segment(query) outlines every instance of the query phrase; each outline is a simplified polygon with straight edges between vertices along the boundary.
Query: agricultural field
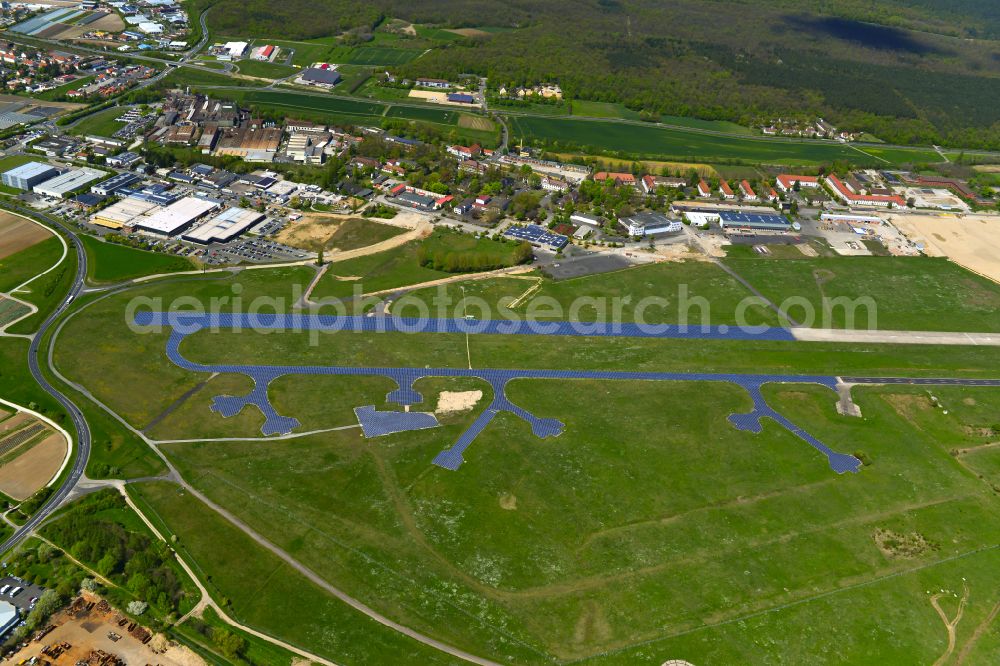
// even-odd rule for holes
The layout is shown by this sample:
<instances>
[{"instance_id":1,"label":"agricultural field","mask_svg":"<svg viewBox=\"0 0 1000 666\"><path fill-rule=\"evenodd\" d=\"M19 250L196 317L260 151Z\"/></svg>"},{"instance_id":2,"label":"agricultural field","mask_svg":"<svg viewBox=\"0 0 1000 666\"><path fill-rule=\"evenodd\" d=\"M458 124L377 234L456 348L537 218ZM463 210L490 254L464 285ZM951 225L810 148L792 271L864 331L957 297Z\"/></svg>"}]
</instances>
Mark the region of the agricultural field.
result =
<instances>
[{"instance_id":1,"label":"agricultural field","mask_svg":"<svg viewBox=\"0 0 1000 666\"><path fill-rule=\"evenodd\" d=\"M448 125L456 124L460 115L457 111L432 107L398 106L391 106L386 114L387 117L408 119Z\"/></svg>"},{"instance_id":2,"label":"agricultural field","mask_svg":"<svg viewBox=\"0 0 1000 666\"><path fill-rule=\"evenodd\" d=\"M511 116L509 120L512 140L533 139L545 142L553 148L565 151L577 149L592 153L606 151L614 155L620 153L630 157L701 162L717 160L744 160L748 162L794 166L811 165L840 160L873 165L886 163L873 157L868 158L848 146L830 143L774 140L763 138L741 138L637 124L624 124L607 121Z\"/></svg>"},{"instance_id":3,"label":"agricultural field","mask_svg":"<svg viewBox=\"0 0 1000 666\"><path fill-rule=\"evenodd\" d=\"M48 239L52 239L52 233L45 228L24 217L5 212L0 212L0 261L12 256L30 249ZM15 269L5 266L5 271Z\"/></svg>"},{"instance_id":4,"label":"agricultural field","mask_svg":"<svg viewBox=\"0 0 1000 666\"><path fill-rule=\"evenodd\" d=\"M621 104L616 104L605 102L598 102L583 100L573 100L571 104L572 106L572 115L581 117L623 119L635 120L639 120L639 113L627 108Z\"/></svg>"}]
</instances>

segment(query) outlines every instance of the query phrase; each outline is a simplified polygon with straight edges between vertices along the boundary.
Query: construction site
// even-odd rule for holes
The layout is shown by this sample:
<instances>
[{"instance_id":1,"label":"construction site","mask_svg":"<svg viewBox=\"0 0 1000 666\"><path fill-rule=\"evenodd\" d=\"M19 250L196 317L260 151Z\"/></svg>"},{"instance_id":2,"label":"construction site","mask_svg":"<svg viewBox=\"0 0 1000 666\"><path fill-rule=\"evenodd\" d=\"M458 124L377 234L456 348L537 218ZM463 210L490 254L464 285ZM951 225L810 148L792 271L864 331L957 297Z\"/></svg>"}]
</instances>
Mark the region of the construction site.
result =
<instances>
[{"instance_id":1,"label":"construction site","mask_svg":"<svg viewBox=\"0 0 1000 666\"><path fill-rule=\"evenodd\" d=\"M199 666L205 662L189 649L173 643L124 616L99 597L85 593L73 601L68 607L52 616L49 625L37 632L10 659L9 663L60 666L124 666L132 664L155 664L159 666Z\"/></svg>"}]
</instances>

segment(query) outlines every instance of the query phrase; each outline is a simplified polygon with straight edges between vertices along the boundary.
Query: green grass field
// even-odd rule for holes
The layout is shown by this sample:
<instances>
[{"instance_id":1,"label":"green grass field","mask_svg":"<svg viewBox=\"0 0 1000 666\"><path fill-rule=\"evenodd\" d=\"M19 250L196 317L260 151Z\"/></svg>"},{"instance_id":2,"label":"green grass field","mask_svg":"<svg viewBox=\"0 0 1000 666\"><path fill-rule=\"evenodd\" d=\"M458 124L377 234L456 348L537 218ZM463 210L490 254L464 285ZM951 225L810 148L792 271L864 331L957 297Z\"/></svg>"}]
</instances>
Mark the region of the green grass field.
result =
<instances>
[{"instance_id":1,"label":"green grass field","mask_svg":"<svg viewBox=\"0 0 1000 666\"><path fill-rule=\"evenodd\" d=\"M603 151L649 159L676 159L684 161L743 160L748 162L796 166L843 160L874 165L886 163L874 158L868 159L850 147L838 144L803 141L799 142L721 136L645 125L622 124L606 121L510 116L509 122L513 138L542 139L558 143L554 147L561 150L578 149L593 153Z\"/></svg>"},{"instance_id":2,"label":"green grass field","mask_svg":"<svg viewBox=\"0 0 1000 666\"><path fill-rule=\"evenodd\" d=\"M343 222L337 229L331 237L328 246L342 251L346 251L370 246L397 236L405 232L405 228L379 222L373 219L357 218L352 218Z\"/></svg>"},{"instance_id":3,"label":"green grass field","mask_svg":"<svg viewBox=\"0 0 1000 666\"><path fill-rule=\"evenodd\" d=\"M31 278L57 263L63 255L63 246L58 238L51 237L21 251L0 260L0 292L9 292Z\"/></svg>"},{"instance_id":4,"label":"green grass field","mask_svg":"<svg viewBox=\"0 0 1000 666\"><path fill-rule=\"evenodd\" d=\"M51 90L49 90L34 96L37 99L47 101L57 100L71 90L83 87L92 81L96 77L92 76L86 76L75 80Z\"/></svg>"},{"instance_id":5,"label":"green grass field","mask_svg":"<svg viewBox=\"0 0 1000 666\"><path fill-rule=\"evenodd\" d=\"M270 79L275 79L284 78L292 75L299 71L295 68L282 64L263 61L251 60L242 60L236 63L241 74Z\"/></svg>"},{"instance_id":6,"label":"green grass field","mask_svg":"<svg viewBox=\"0 0 1000 666\"><path fill-rule=\"evenodd\" d=\"M401 65L411 61L421 54L421 50L373 46L351 47L338 46L330 50L326 56L330 62L341 64L368 65Z\"/></svg>"},{"instance_id":7,"label":"green grass field","mask_svg":"<svg viewBox=\"0 0 1000 666\"><path fill-rule=\"evenodd\" d=\"M75 316L61 333L55 357L59 369L154 438L196 440L162 446L186 480L328 581L408 626L488 658L515 663L660 664L674 657L700 663L930 663L946 651L947 635L926 591L970 592L955 640L971 663L992 663L1000 653L994 630L976 632L1000 598L1000 515L994 498L1000 479L1000 449L990 446L999 431L1000 390L938 387L855 388L863 419L838 415L833 391L813 386L771 385L764 390L770 405L831 447L867 460L859 475L835 476L817 452L770 421L759 435L735 430L725 417L750 408L747 393L731 384L514 380L507 394L519 406L567 424L561 437L538 441L524 422L504 412L476 439L458 473L431 467L428 461L467 428L491 398L491 387L476 379L423 379L416 386L426 400L414 410L434 410L442 390L484 392L472 410L440 415L442 427L367 440L355 428L269 441L198 441L208 438L257 436L263 417L252 407L227 420L208 409L213 395L245 395L253 386L245 376L192 374L171 364L163 355L167 333L135 334L124 327L123 310L136 295L160 300L164 308L182 294L206 303L238 292L245 303L269 294L286 313L315 272L303 267L152 283L102 299ZM401 366L660 370L709 372L996 376L1000 361L997 348L639 339L387 334L281 335L203 331L187 338L180 349L195 362ZM318 590L196 501L168 484L141 484L139 494L158 522L180 537L181 552L235 617L340 663L434 663L440 656L373 625ZM987 322L997 292L950 264L928 259L732 259L726 260L767 294L815 296L808 271L829 271L824 289L835 295L878 283L880 297L896 296L879 320L916 326L947 306L955 327ZM448 285L447 296L518 297L538 282L536 295L567 309L578 296L621 300L621 319L634 319L640 298L657 294L671 302L652 313L657 321L674 321L682 285L691 300L705 299L712 323L729 322L746 289L714 265L685 261L557 282L532 274ZM383 378L289 376L267 388L278 411L301 420L300 433L353 425L353 406L372 404L383 410L394 383ZM416 264L417 243L388 252L332 264L317 296L349 294L358 276L369 291L443 277ZM761 308L750 311L764 323L775 323L774 314ZM953 615L959 598L949 596L940 602ZM412 294L425 302L435 295L426 289ZM578 310L578 319L594 318L589 306ZM190 391L173 412L165 410Z\"/></svg>"},{"instance_id":8,"label":"green grass field","mask_svg":"<svg viewBox=\"0 0 1000 666\"><path fill-rule=\"evenodd\" d=\"M88 255L88 279L94 282L118 282L143 276L193 270L195 266L186 258L141 250L105 242L83 234L81 237Z\"/></svg>"},{"instance_id":9,"label":"green grass field","mask_svg":"<svg viewBox=\"0 0 1000 666\"><path fill-rule=\"evenodd\" d=\"M459 112L451 110L429 107L425 108L404 106L392 106L386 114L387 117L424 121L438 124L451 125L457 123Z\"/></svg>"},{"instance_id":10,"label":"green grass field","mask_svg":"<svg viewBox=\"0 0 1000 666\"><path fill-rule=\"evenodd\" d=\"M927 663L945 649L945 633L923 590L961 590L963 577L972 591L960 635L964 642L996 602L998 554L989 548L1000 533L1000 523L991 488L971 475L941 444L942 438L982 445L963 434L970 421L932 407L923 390L869 389L858 394L865 420L836 416L832 392L804 387L775 387L767 392L773 404L829 441L848 442L874 462L857 476L835 477L804 443L770 425L758 436L733 430L724 414L746 408L747 398L735 387L679 383L668 392L655 385L521 380L511 387L510 397L536 413L563 418L568 432L555 441L538 442L519 420L504 414L478 439L459 474L426 468L428 458L467 424L472 414L450 418L442 431L414 433L366 443L341 432L298 442L178 444L166 447L188 479L310 567L354 594L368 594L412 626L475 650L501 649L520 663L541 663L548 657L597 663L655 663L680 656L701 663L769 662L793 654L799 664L831 651L853 663ZM254 580L255 556L219 524L175 527L217 584L236 575ZM187 525L198 520L197 507L163 487L156 504L168 523ZM919 534L927 544L906 555L875 545L872 534L885 531L906 538ZM1000 392L978 390L954 395L973 398L986 411L1000 406ZM781 619L777 630L756 615L770 609ZM205 534L226 535L224 548L203 543ZM240 551L248 561L203 563ZM902 640L882 641L876 627L891 631ZM417 387L430 397L450 384ZM229 586L251 595L254 584ZM806 631L810 641L788 641ZM335 501L362 496L367 502Z\"/></svg>"},{"instance_id":11,"label":"green grass field","mask_svg":"<svg viewBox=\"0 0 1000 666\"><path fill-rule=\"evenodd\" d=\"M141 508L165 533L180 537L179 552L204 581L210 576L209 589L214 598L239 620L259 630L278 636L294 644L324 653L340 663L451 663L436 652L407 639L332 598L274 555L259 546L198 500L169 483L142 483L128 488ZM226 548L218 548L219 542L226 542Z\"/></svg>"},{"instance_id":12,"label":"green grass field","mask_svg":"<svg viewBox=\"0 0 1000 666\"><path fill-rule=\"evenodd\" d=\"M605 102L598 102L583 100L573 100L572 105L572 115L584 117L597 118L605 118L639 120L639 113L625 107L624 105Z\"/></svg>"},{"instance_id":13,"label":"green grass field","mask_svg":"<svg viewBox=\"0 0 1000 666\"><path fill-rule=\"evenodd\" d=\"M930 330L988 332L1000 332L1000 319L995 315L1000 303L1000 286L944 259L932 258L846 257L804 259L768 259L755 256L748 258L728 258L726 263L778 305L788 300L788 316L811 326L840 328L849 327L850 308L839 305L836 299L843 299L856 304L854 327L893 330ZM806 302L815 321L807 322L806 306ZM824 314L824 298L830 306Z\"/></svg>"},{"instance_id":14,"label":"green grass field","mask_svg":"<svg viewBox=\"0 0 1000 666\"><path fill-rule=\"evenodd\" d=\"M72 133L79 135L94 135L106 137L112 137L114 133L124 127L124 124L116 120L125 113L124 109L114 106L90 115L67 129Z\"/></svg>"},{"instance_id":15,"label":"green grass field","mask_svg":"<svg viewBox=\"0 0 1000 666\"><path fill-rule=\"evenodd\" d=\"M26 163L36 161L45 161L45 157L40 155L22 154L17 154L0 157L0 169L6 171ZM20 190L11 190L15 192L20 192Z\"/></svg>"}]
</instances>

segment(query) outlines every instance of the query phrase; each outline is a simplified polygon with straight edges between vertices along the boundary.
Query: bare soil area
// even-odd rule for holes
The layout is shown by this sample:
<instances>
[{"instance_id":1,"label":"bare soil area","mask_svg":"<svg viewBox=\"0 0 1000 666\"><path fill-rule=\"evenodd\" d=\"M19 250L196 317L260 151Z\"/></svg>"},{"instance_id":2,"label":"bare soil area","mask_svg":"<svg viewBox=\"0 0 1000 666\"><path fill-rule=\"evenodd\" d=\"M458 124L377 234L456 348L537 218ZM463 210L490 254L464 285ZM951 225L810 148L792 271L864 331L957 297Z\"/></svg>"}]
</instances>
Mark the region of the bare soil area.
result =
<instances>
[{"instance_id":1,"label":"bare soil area","mask_svg":"<svg viewBox=\"0 0 1000 666\"><path fill-rule=\"evenodd\" d=\"M458 392L444 391L440 393L435 411L438 414L442 414L460 412L471 410L483 397L483 392L480 390Z\"/></svg>"},{"instance_id":2,"label":"bare soil area","mask_svg":"<svg viewBox=\"0 0 1000 666\"><path fill-rule=\"evenodd\" d=\"M37 641L31 641L11 658L10 663L17 664L24 663L34 657L38 657L41 664L46 662L55 666L74 666L79 663L94 663L94 653L98 651L115 656L130 665L156 664L160 666L203 666L206 662L186 647L155 637L146 644L136 636L151 633L141 627L136 627L130 634L128 622L123 627L118 624L119 614L96 596L86 594L68 608L54 615L51 621L55 628ZM69 649L57 650L58 656L53 657L51 647L68 643Z\"/></svg>"},{"instance_id":3,"label":"bare soil area","mask_svg":"<svg viewBox=\"0 0 1000 666\"><path fill-rule=\"evenodd\" d=\"M959 265L996 281L1000 281L1000 215L966 215L961 217L953 215L892 215L890 221L911 240L923 246L926 255L947 257Z\"/></svg>"},{"instance_id":4,"label":"bare soil area","mask_svg":"<svg viewBox=\"0 0 1000 666\"><path fill-rule=\"evenodd\" d=\"M0 212L0 260L30 247L50 237L51 233L44 228L25 219L5 212Z\"/></svg>"},{"instance_id":5,"label":"bare soil area","mask_svg":"<svg viewBox=\"0 0 1000 666\"><path fill-rule=\"evenodd\" d=\"M20 500L26 499L46 485L59 470L66 455L67 442L61 434L53 432L42 441L27 448L25 452L0 467L0 491L13 499Z\"/></svg>"}]
</instances>

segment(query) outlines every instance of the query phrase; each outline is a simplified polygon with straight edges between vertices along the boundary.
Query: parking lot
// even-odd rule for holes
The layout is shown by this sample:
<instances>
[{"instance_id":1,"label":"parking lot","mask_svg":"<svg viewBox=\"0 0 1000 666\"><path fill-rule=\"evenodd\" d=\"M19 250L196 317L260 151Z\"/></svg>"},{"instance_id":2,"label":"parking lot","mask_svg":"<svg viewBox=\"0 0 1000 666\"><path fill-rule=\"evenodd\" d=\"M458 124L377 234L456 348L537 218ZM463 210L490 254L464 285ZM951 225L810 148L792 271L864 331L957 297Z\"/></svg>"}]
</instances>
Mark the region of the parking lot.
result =
<instances>
[{"instance_id":1,"label":"parking lot","mask_svg":"<svg viewBox=\"0 0 1000 666\"><path fill-rule=\"evenodd\" d=\"M20 610L22 619L27 615L43 592L45 588L26 582L12 576L0 578L0 590L4 590L4 594L0 594L0 601L4 601L12 604ZM18 588L21 588L19 592L12 597L11 591Z\"/></svg>"}]
</instances>

